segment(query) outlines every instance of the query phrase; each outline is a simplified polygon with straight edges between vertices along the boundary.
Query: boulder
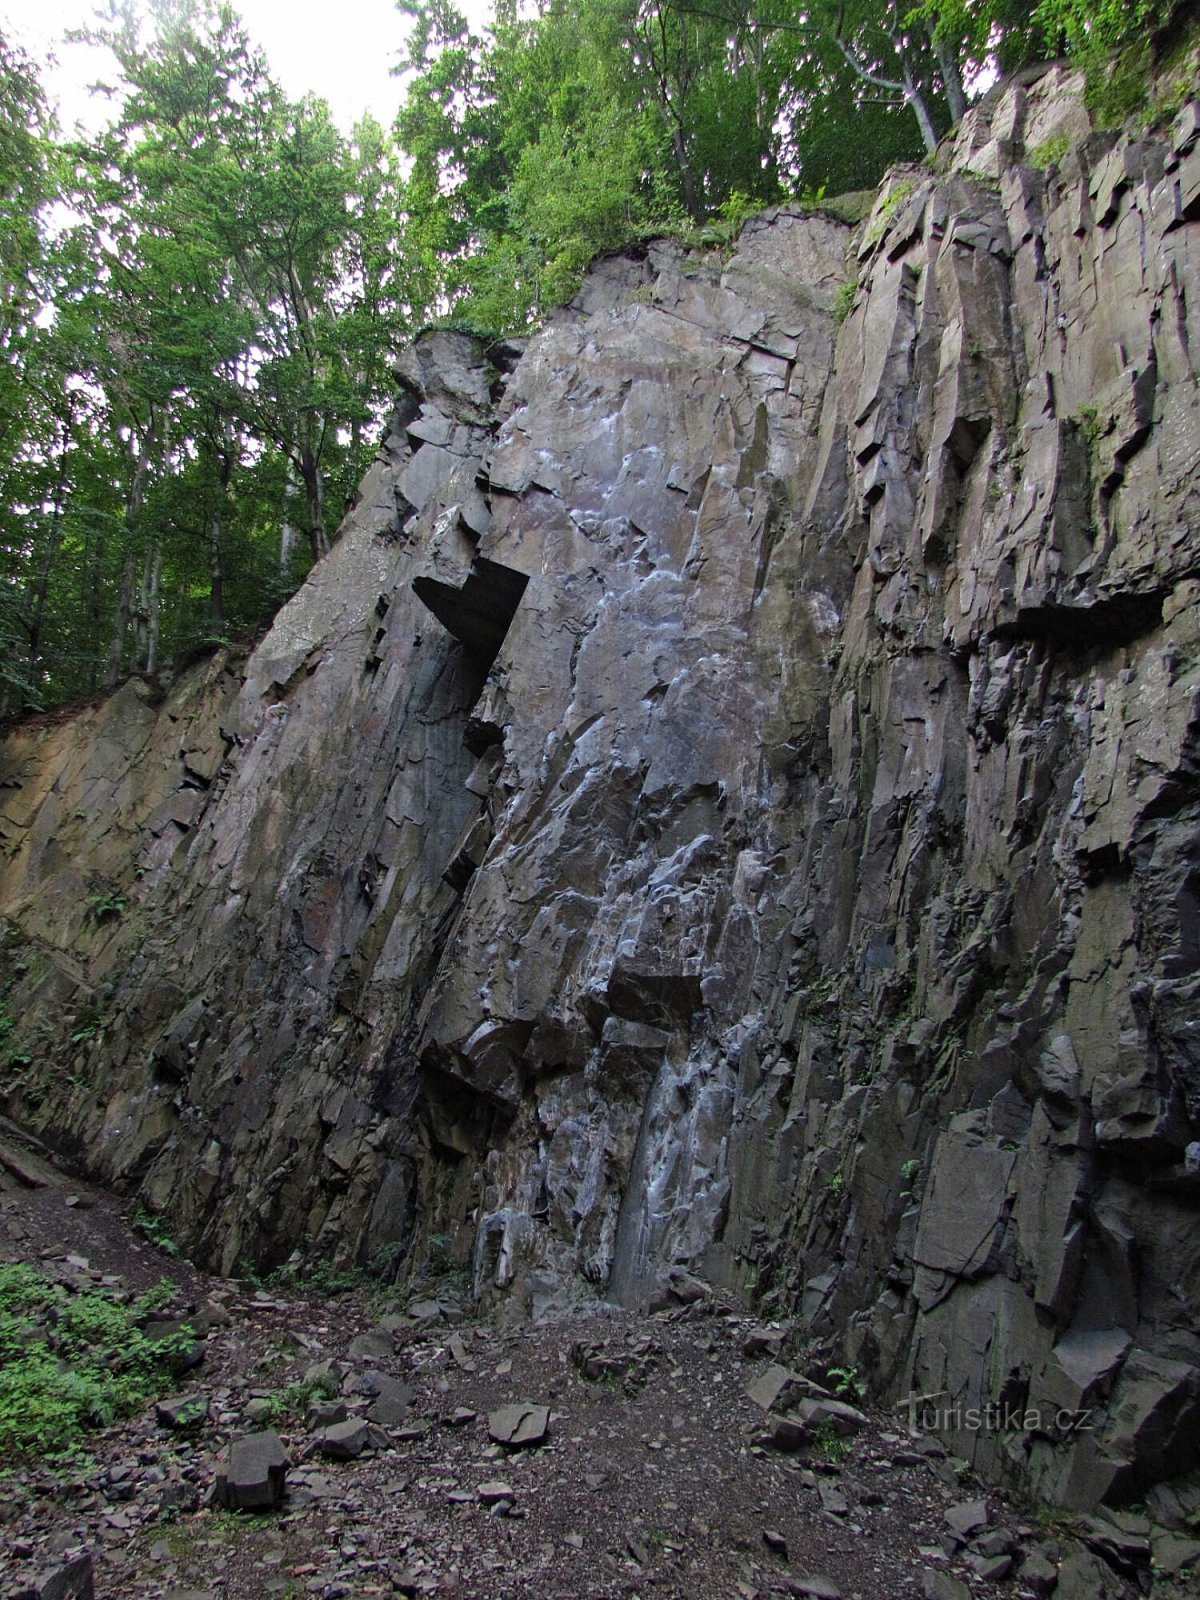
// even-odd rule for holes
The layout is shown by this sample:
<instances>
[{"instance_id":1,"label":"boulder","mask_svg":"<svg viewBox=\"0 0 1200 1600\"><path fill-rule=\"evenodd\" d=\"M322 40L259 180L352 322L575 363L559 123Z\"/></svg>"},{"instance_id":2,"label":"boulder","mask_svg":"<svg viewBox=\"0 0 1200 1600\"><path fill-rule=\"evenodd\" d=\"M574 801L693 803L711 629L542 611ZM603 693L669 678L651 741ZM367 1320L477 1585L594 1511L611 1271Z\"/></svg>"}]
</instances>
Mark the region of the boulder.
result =
<instances>
[{"instance_id":1,"label":"boulder","mask_svg":"<svg viewBox=\"0 0 1200 1600\"><path fill-rule=\"evenodd\" d=\"M281 1441L275 1432L266 1430L232 1441L217 1471L213 1495L215 1505L234 1510L261 1511L276 1509L282 1502L288 1461Z\"/></svg>"}]
</instances>

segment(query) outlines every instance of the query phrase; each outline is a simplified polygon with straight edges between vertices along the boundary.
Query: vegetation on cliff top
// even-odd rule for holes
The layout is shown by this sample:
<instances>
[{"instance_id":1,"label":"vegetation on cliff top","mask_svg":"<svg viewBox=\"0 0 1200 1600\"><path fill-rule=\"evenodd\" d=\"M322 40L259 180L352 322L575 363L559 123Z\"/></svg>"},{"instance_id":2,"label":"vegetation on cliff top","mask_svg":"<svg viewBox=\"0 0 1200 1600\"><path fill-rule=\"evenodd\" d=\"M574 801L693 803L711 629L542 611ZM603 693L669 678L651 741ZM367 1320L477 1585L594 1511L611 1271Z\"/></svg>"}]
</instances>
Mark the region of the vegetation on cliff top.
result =
<instances>
[{"instance_id":1,"label":"vegetation on cliff top","mask_svg":"<svg viewBox=\"0 0 1200 1600\"><path fill-rule=\"evenodd\" d=\"M148 32L127 0L94 36L111 47L120 70L111 126L93 140L59 135L32 62L0 37L0 715L98 694L130 670L152 673L197 647L260 627L325 550L365 466L389 392L388 354L422 324L446 318L492 333L520 331L573 292L590 257L640 234L674 230L719 237L749 211L796 194L812 199L873 185L891 161L920 155L960 116L981 76L1065 47L1094 62L1165 25L1182 7L1172 0L962 0L543 0L533 8L500 0L491 26L475 29L449 0L398 0L410 27L393 128L366 119L346 138L317 99L289 99L231 9L208 0L156 0Z\"/></svg>"}]
</instances>

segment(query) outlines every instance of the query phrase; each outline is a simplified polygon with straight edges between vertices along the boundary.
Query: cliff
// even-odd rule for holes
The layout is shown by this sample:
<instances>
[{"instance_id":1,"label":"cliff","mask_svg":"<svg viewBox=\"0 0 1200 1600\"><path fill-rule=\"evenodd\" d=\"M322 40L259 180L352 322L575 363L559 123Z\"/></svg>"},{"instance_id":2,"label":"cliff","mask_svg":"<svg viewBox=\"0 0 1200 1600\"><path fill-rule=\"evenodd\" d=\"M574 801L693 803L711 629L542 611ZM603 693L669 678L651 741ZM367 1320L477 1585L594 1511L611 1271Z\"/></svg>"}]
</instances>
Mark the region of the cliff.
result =
<instances>
[{"instance_id":1,"label":"cliff","mask_svg":"<svg viewBox=\"0 0 1200 1600\"><path fill-rule=\"evenodd\" d=\"M1072 1507L1145 1500L1163 1518L1200 1505L1200 1046L1196 1032L1200 925L1200 437L1195 350L1200 349L1200 105L1188 105L1166 138L1093 133L1075 83L1057 70L1010 85L971 112L937 164L892 173L864 226L787 207L751 221L728 258L663 242L596 264L579 298L521 348L432 332L403 355L392 425L338 541L247 663L214 655L160 701L139 681L72 722L16 730L0 758L8 1115L159 1212L198 1259L224 1269L324 1257L395 1272L436 1246L471 1268L476 1295L533 1315L604 1293L638 1305L699 1275L800 1323L891 1397L934 1395L947 1441L977 1466ZM971 1430L962 1408L1018 1407L1028 1426Z\"/></svg>"}]
</instances>

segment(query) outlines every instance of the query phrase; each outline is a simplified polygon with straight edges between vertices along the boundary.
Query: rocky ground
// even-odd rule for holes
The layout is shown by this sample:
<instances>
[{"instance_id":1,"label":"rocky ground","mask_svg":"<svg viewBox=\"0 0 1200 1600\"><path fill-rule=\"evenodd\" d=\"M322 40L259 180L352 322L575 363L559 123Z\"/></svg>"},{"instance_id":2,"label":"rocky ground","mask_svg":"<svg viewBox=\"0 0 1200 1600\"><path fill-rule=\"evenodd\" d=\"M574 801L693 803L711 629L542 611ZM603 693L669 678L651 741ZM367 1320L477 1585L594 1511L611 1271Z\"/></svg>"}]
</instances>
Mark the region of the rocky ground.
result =
<instances>
[{"instance_id":1,"label":"rocky ground","mask_svg":"<svg viewBox=\"0 0 1200 1600\"><path fill-rule=\"evenodd\" d=\"M933 1439L912 1436L893 1419L825 1403L788 1335L707 1294L644 1319L600 1308L590 1316L511 1328L474 1317L448 1275L381 1295L362 1285L336 1295L207 1278L137 1236L114 1198L72 1183L19 1154L0 1181L0 1258L37 1262L68 1285L143 1288L169 1277L176 1305L203 1332L202 1357L179 1386L189 1405L159 1405L88 1440L88 1457L66 1472L30 1461L5 1464L0 1589L3 1599L138 1596L184 1600L451 1594L483 1600L569 1600L648 1596L725 1600L794 1595L869 1600L1045 1596L1087 1600L1145 1592L1155 1571L1154 1595L1192 1594L1187 1566L1200 1547L1181 1538L1153 1546L1136 1518L1067 1525L1028 1513L972 1481ZM217 1505L213 1488L222 1473L226 1500L270 1498L281 1476L262 1470L276 1436L287 1459L282 1504L263 1512ZM229 1442L263 1434L244 1460L228 1461Z\"/></svg>"}]
</instances>

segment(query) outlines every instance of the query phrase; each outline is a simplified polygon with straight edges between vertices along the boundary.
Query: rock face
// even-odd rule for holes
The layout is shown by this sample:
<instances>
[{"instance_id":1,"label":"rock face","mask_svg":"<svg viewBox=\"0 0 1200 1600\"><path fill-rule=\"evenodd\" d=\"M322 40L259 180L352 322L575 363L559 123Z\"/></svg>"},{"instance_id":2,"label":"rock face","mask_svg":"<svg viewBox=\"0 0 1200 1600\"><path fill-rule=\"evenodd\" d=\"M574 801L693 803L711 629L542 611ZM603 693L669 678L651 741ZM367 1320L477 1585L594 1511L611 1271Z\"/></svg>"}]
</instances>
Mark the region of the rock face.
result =
<instances>
[{"instance_id":1,"label":"rock face","mask_svg":"<svg viewBox=\"0 0 1200 1600\"><path fill-rule=\"evenodd\" d=\"M636 1304L691 1272L789 1314L932 1427L977 1465L1072 1506L1143 1499L1159 1479L1194 1497L1200 1414L1200 932L1200 438L1194 353L1200 346L1200 113L1191 106L1162 139L1091 133L1078 89L1061 70L1008 87L971 112L934 169L894 172L862 228L786 208L750 222L727 262L665 243L597 264L580 296L522 349L436 332L403 356L397 412L339 541L245 665L214 656L158 706L138 683L69 725L17 730L3 747L0 881L10 1013L5 1110L140 1196L206 1262L268 1266L296 1250L394 1268L437 1243L472 1269L476 1293L536 1314L602 1292Z\"/></svg>"}]
</instances>

